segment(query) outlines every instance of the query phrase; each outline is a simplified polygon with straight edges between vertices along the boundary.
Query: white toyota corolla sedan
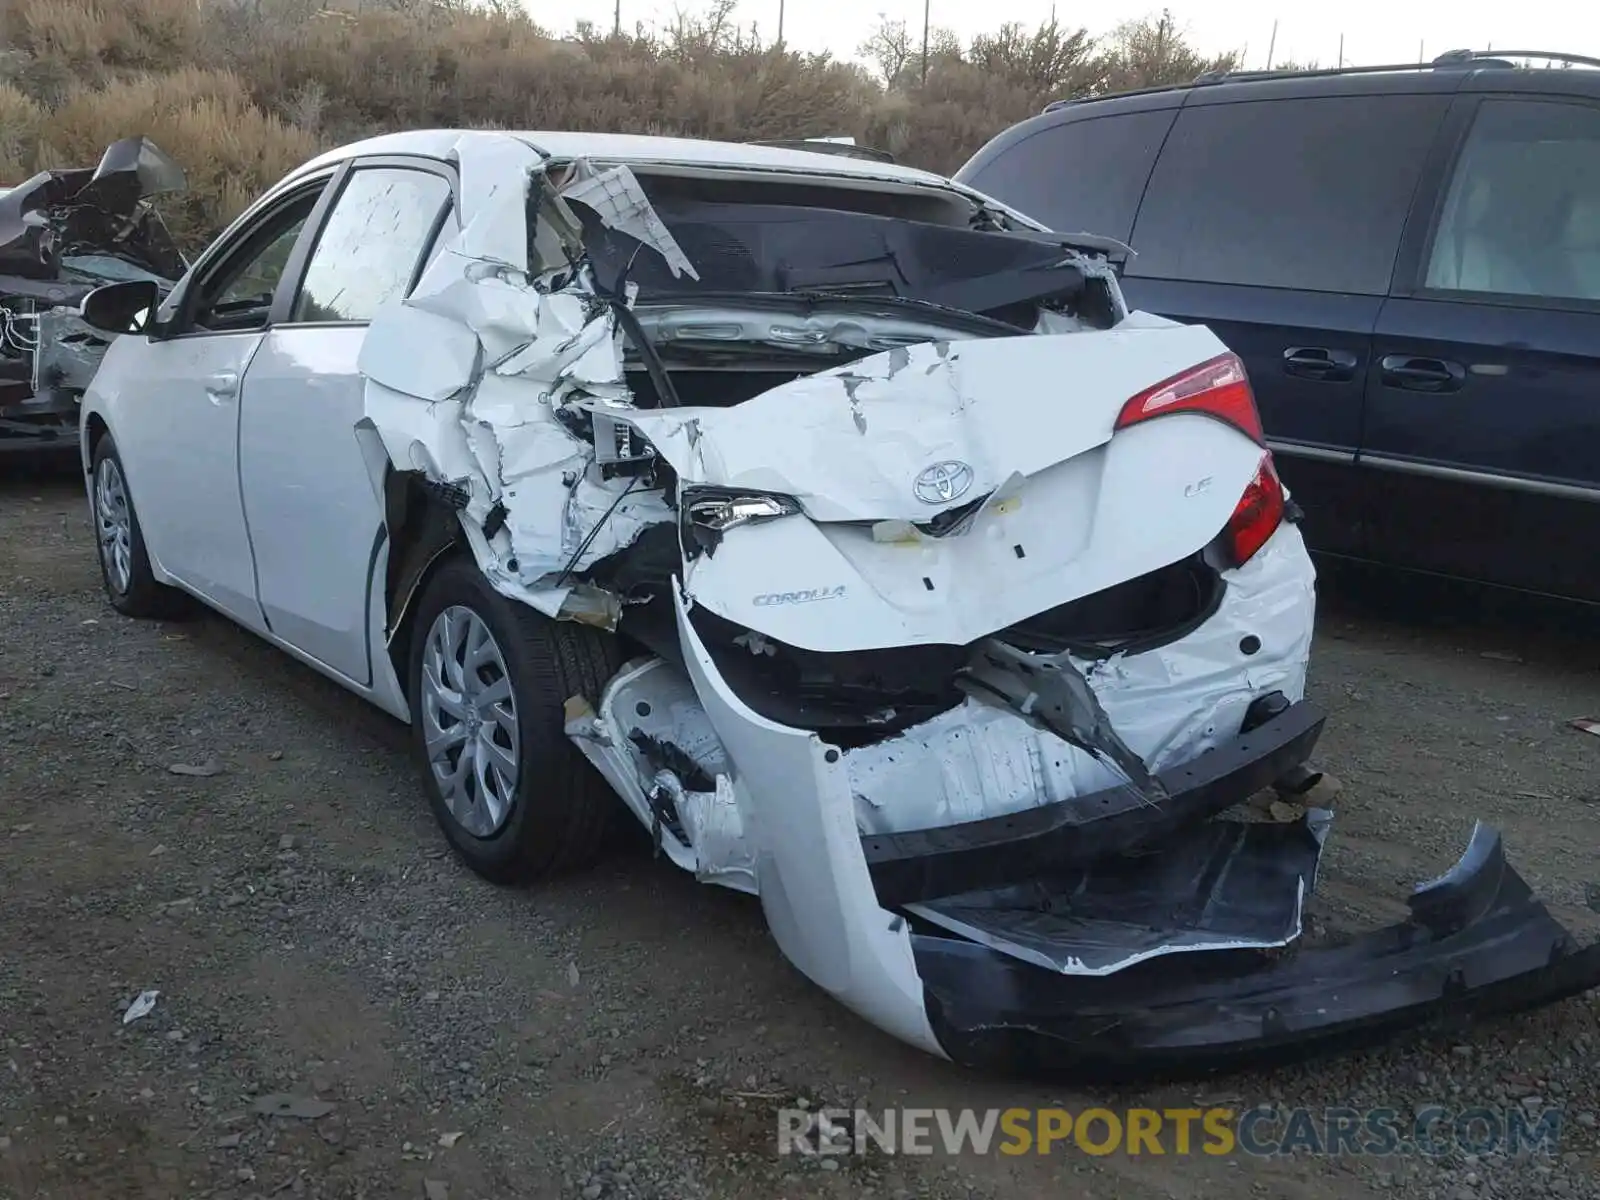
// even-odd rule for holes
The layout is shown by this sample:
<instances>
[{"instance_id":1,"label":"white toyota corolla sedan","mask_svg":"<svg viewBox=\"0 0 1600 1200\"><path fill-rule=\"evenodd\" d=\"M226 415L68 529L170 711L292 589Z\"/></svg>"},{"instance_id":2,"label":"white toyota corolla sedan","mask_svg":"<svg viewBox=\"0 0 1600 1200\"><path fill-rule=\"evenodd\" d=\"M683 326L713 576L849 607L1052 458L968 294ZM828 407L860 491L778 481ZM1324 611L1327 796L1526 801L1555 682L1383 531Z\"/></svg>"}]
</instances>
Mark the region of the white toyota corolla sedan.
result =
<instances>
[{"instance_id":1,"label":"white toyota corolla sedan","mask_svg":"<svg viewBox=\"0 0 1600 1200\"><path fill-rule=\"evenodd\" d=\"M146 618L194 597L412 726L424 790L455 852L490 880L528 880L590 860L613 816L629 811L677 868L758 896L781 951L813 981L892 1034L941 1056L1033 1072L1208 1068L1421 1020L1447 1005L1534 1003L1592 984L1599 971L1507 867L1494 831L1479 828L1461 862L1411 896L1411 920L1339 948L1292 953L1331 814L1315 809L1287 824L1215 819L1262 788L1303 791L1323 717L1304 698L1315 580L1240 363L1209 331L1127 311L1117 277L1128 248L1091 235L1055 233L951 180L849 153L626 136L432 131L385 136L323 155L274 186L211 246L169 296L135 281L92 292L82 315L115 339L82 406L82 450L106 590L118 611Z\"/></svg>"}]
</instances>

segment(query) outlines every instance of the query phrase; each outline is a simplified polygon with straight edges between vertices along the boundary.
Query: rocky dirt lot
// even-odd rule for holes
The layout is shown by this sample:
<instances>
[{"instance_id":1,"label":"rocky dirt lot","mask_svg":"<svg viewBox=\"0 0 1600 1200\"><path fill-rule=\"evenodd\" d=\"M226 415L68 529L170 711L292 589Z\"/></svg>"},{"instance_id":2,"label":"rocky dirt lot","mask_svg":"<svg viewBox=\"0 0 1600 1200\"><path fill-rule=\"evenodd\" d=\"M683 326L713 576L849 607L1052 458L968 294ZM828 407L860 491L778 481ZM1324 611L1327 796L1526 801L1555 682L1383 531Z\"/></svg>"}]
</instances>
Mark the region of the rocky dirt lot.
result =
<instances>
[{"instance_id":1,"label":"rocky dirt lot","mask_svg":"<svg viewBox=\"0 0 1600 1200\"><path fill-rule=\"evenodd\" d=\"M663 1197L1210 1197L1467 1197L1598 1196L1595 1113L1600 1107L1600 1002L1590 996L1519 1018L1269 1074L1114 1094L1024 1085L966 1074L900 1046L852 1017L785 965L751 899L699 885L630 846L587 877L522 892L482 884L446 855L414 780L403 728L217 618L151 625L119 619L101 599L81 491L71 471L26 473L0 462L0 1197ZM1411 883L1450 864L1479 816L1502 827L1516 865L1570 924L1593 933L1600 901L1600 739L1568 727L1570 717L1600 714L1600 637L1589 631L1531 635L1536 620L1478 616L1463 624L1343 598L1332 588L1314 663L1313 695L1332 711L1320 762L1343 782L1316 915L1330 928L1390 917ZM812 1104L932 1106L1297 1104L1395 1108L1555 1105L1566 1115L1559 1153L1518 1158L1151 1157L872 1157L824 1166L775 1155L776 1108L803 1099ZM143 990L160 989L153 1014L124 1026L121 1012ZM264 1114L284 1095L290 1115Z\"/></svg>"}]
</instances>

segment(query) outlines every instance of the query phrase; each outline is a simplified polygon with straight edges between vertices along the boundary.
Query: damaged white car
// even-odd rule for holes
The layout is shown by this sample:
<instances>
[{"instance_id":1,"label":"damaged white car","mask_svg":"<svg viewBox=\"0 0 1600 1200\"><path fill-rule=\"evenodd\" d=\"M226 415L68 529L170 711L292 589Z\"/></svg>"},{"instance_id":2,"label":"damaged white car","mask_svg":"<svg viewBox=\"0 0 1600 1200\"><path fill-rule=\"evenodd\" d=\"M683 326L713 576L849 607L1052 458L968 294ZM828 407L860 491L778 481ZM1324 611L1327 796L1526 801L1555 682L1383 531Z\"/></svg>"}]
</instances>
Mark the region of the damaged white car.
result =
<instances>
[{"instance_id":1,"label":"damaged white car","mask_svg":"<svg viewBox=\"0 0 1600 1200\"><path fill-rule=\"evenodd\" d=\"M187 592L412 725L427 792L447 839L473 868L493 880L530 879L592 858L614 814L630 811L669 861L701 879L757 894L781 951L814 982L893 1035L951 1059L1033 1072L1211 1068L1452 1013L1534 1004L1593 985L1600 967L1534 899L1482 827L1459 863L1411 896L1411 920L1337 947L1296 947L1330 814L1281 825L1213 819L1261 788L1303 789L1322 717L1303 697L1314 610L1313 570L1267 453L1246 374L1211 332L1126 312L1115 272L1125 246L1052 233L950 180L888 164L788 149L624 136L422 132L381 137L316 159L284 180L226 231L164 300L153 283L114 283L84 300L84 319L116 338L82 406L83 455L106 588L121 612L155 616Z\"/></svg>"}]
</instances>

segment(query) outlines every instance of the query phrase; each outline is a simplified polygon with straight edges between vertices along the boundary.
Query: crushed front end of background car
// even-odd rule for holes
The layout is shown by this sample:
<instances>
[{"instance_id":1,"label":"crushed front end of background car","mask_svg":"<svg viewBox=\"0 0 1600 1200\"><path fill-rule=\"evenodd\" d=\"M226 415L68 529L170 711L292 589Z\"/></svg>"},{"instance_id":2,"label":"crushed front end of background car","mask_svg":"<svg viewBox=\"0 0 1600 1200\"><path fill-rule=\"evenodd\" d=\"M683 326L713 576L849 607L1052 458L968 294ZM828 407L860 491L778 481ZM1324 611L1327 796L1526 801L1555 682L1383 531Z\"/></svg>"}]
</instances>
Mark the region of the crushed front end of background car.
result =
<instances>
[{"instance_id":1,"label":"crushed front end of background car","mask_svg":"<svg viewBox=\"0 0 1600 1200\"><path fill-rule=\"evenodd\" d=\"M0 451L76 445L78 402L97 369L109 342L79 319L78 307L85 295L103 283L137 279L154 281L167 292L188 267L152 202L156 196L185 189L183 171L146 137L129 137L110 145L95 168L44 171L0 195Z\"/></svg>"}]
</instances>

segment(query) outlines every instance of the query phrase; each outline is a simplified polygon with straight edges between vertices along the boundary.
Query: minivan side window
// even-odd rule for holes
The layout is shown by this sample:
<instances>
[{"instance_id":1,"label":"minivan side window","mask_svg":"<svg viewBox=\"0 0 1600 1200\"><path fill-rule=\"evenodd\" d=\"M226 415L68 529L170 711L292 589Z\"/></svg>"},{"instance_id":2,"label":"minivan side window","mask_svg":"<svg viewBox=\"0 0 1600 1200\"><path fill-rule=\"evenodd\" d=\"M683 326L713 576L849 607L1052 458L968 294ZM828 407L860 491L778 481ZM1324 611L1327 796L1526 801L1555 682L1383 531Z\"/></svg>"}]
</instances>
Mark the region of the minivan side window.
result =
<instances>
[{"instance_id":1,"label":"minivan side window","mask_svg":"<svg viewBox=\"0 0 1600 1200\"><path fill-rule=\"evenodd\" d=\"M1094 234L1127 241L1153 163L1173 120L1176 108L1075 119L1051 125L1007 146L970 172L962 171L961 181L1060 232Z\"/></svg>"},{"instance_id":2,"label":"minivan side window","mask_svg":"<svg viewBox=\"0 0 1600 1200\"><path fill-rule=\"evenodd\" d=\"M382 304L406 293L445 205L451 200L450 184L444 177L422 170L374 167L356 169L345 183L318 237L290 318L293 323L330 322L362 322L370 320Z\"/></svg>"},{"instance_id":3,"label":"minivan side window","mask_svg":"<svg viewBox=\"0 0 1600 1200\"><path fill-rule=\"evenodd\" d=\"M1424 282L1427 289L1600 302L1600 109L1580 104L1528 100L1488 99L1482 103L1457 163L1431 249Z\"/></svg>"},{"instance_id":4,"label":"minivan side window","mask_svg":"<svg viewBox=\"0 0 1600 1200\"><path fill-rule=\"evenodd\" d=\"M1131 239L1137 254L1126 270L1133 277L1371 295L1388 292L1403 226L1420 173L1449 101L1438 95L1376 95L1288 98L1194 105L1182 109L1151 176Z\"/></svg>"}]
</instances>

